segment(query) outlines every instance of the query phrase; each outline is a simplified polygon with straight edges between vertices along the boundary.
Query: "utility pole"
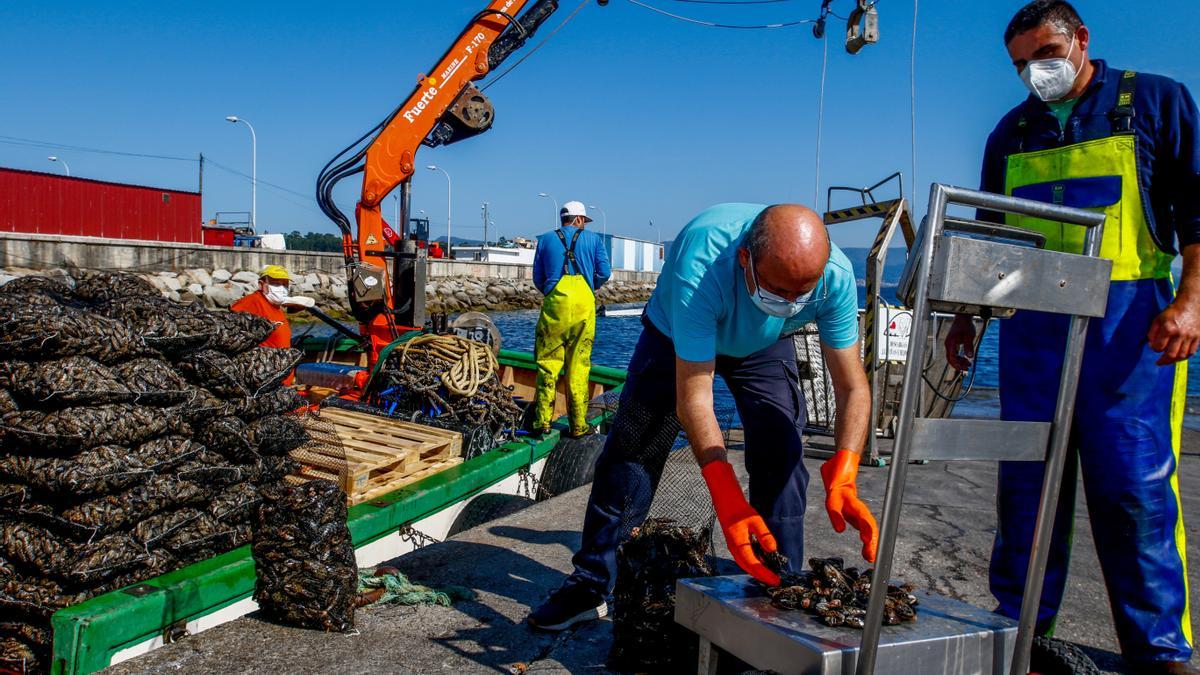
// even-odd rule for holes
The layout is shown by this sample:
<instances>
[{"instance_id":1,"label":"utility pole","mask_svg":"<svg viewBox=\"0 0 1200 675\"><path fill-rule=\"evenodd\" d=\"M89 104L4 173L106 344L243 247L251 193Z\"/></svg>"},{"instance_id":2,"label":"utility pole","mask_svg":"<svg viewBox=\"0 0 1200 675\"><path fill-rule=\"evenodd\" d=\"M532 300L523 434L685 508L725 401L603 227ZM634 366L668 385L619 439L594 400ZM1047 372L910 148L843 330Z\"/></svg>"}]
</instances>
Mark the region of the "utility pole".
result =
<instances>
[{"instance_id":1,"label":"utility pole","mask_svg":"<svg viewBox=\"0 0 1200 675\"><path fill-rule=\"evenodd\" d=\"M198 161L199 169L198 191L202 196L203 192L203 185L204 163L204 157L203 153L199 153L199 163Z\"/></svg>"},{"instance_id":2,"label":"utility pole","mask_svg":"<svg viewBox=\"0 0 1200 675\"><path fill-rule=\"evenodd\" d=\"M488 245L488 227L489 215L488 211L489 207L489 203L485 201L482 205L483 231L483 246L485 250Z\"/></svg>"}]
</instances>

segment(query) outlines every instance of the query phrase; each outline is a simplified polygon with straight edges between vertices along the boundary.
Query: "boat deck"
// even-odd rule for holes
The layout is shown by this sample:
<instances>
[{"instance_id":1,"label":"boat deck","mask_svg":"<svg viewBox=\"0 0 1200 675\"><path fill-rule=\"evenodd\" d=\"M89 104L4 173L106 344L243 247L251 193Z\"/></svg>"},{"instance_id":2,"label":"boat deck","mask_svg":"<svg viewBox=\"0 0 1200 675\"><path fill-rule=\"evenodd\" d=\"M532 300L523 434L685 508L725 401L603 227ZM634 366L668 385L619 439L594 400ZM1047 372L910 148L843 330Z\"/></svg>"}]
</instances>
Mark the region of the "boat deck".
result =
<instances>
[{"instance_id":1,"label":"boat deck","mask_svg":"<svg viewBox=\"0 0 1200 675\"><path fill-rule=\"evenodd\" d=\"M355 633L330 634L280 627L251 616L194 635L111 669L115 673L185 672L192 673L270 672L408 673L449 672L602 672L612 636L608 619L559 634L539 633L522 623L530 608L541 602L570 569L570 556L576 547L589 488L584 487L399 558L396 564L415 580L433 585L460 584L477 590L479 598L449 607L384 607L359 609ZM986 608L994 605L987 589L986 567L993 533L995 465L982 463L932 464L911 466L903 532L897 546L896 575L933 591ZM1105 672L1121 672L1121 663L1083 500L1080 495L1071 575L1056 635L1082 645ZM852 533L834 534L822 507L824 493L819 480L810 481L806 539L810 555L842 555L852 564L859 548ZM1180 483L1189 538L1195 549L1200 512L1200 432L1185 431ZM886 469L862 468L859 489L876 507L881 501ZM1197 564L1189 565L1191 589L1200 587ZM815 477L819 460L805 461ZM740 451L730 453L741 472ZM723 572L733 572L732 563L725 559ZM723 541L715 546L726 557Z\"/></svg>"}]
</instances>

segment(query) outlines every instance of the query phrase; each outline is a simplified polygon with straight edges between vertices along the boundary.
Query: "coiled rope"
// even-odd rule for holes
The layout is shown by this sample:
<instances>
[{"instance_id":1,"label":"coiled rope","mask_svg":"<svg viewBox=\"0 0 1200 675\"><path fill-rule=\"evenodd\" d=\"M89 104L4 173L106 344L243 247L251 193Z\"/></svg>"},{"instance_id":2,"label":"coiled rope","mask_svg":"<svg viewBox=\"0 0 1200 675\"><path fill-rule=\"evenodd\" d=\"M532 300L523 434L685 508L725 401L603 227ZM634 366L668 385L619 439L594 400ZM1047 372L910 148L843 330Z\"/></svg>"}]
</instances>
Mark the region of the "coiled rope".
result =
<instances>
[{"instance_id":1,"label":"coiled rope","mask_svg":"<svg viewBox=\"0 0 1200 675\"><path fill-rule=\"evenodd\" d=\"M452 335L423 334L408 341L401 346L400 365L406 365L409 354L424 354L451 364L438 377L448 391L456 395L469 397L477 393L481 385L489 379L498 369L498 361L489 347L479 342Z\"/></svg>"}]
</instances>

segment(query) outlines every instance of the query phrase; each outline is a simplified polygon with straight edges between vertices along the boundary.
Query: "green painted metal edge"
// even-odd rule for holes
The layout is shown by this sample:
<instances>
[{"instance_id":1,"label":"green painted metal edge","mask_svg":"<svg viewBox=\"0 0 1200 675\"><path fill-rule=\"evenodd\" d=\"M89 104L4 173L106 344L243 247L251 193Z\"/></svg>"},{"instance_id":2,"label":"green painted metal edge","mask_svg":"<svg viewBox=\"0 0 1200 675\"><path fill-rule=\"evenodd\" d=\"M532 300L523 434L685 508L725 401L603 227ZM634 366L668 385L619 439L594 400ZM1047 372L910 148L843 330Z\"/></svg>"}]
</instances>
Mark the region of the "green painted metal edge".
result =
<instances>
[{"instance_id":1,"label":"green painted metal edge","mask_svg":"<svg viewBox=\"0 0 1200 675\"><path fill-rule=\"evenodd\" d=\"M248 545L137 585L154 589L143 595L133 595L125 590L111 592L56 612L51 619L54 636L52 673L68 675L94 672L109 666L114 653L161 634L171 624L204 616L252 595L255 579L253 562ZM348 522L355 545L367 544L397 531L401 526L424 518L484 490L547 455L558 442L560 430L568 426L562 417L550 434L535 441L518 440L372 501L350 508ZM594 366L592 380L618 388L624 380L624 371ZM533 356L518 352L501 352L501 361L517 367L529 367ZM601 425L611 413L605 410L589 421Z\"/></svg>"}]
</instances>

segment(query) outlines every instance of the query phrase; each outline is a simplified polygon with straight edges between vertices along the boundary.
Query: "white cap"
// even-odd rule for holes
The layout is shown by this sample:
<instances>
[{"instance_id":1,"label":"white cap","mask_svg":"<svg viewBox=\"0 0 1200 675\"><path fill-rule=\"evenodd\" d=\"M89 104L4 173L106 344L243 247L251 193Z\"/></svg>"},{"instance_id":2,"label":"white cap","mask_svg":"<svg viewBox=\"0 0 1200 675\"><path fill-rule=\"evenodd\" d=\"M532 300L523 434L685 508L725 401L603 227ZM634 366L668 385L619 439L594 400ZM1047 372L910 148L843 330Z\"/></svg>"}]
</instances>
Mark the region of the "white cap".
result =
<instances>
[{"instance_id":1,"label":"white cap","mask_svg":"<svg viewBox=\"0 0 1200 675\"><path fill-rule=\"evenodd\" d=\"M560 220L564 220L579 216L583 216L586 222L592 222L591 218L587 216L585 205L579 201L567 201L562 206L560 210Z\"/></svg>"}]
</instances>

